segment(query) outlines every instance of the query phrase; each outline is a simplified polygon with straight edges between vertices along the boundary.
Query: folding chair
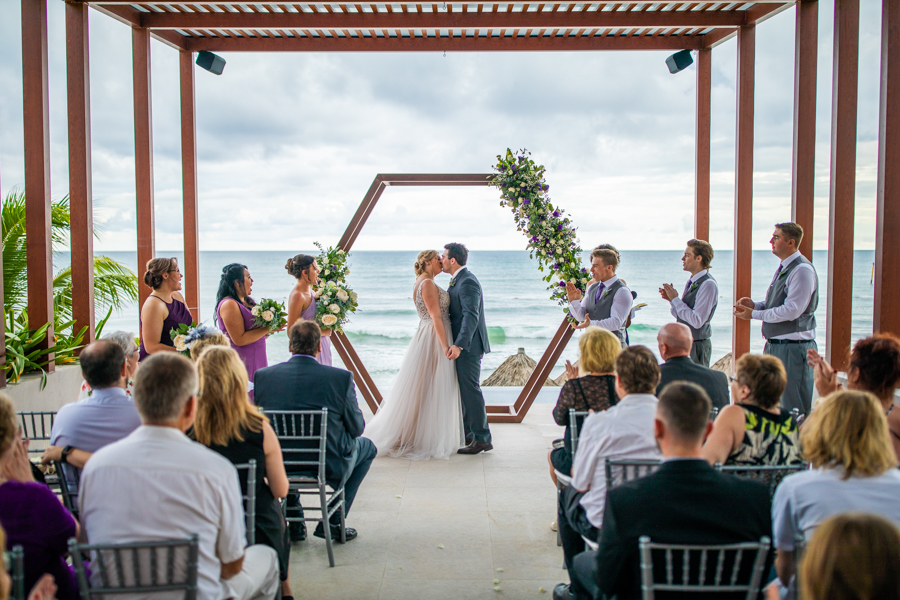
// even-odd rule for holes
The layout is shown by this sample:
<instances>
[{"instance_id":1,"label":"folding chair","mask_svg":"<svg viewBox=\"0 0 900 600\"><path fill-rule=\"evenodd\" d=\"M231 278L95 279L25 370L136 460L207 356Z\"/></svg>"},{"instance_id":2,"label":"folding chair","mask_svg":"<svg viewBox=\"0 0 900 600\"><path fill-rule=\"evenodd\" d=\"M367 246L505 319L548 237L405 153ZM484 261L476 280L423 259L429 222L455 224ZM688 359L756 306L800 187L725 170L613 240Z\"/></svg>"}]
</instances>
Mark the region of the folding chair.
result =
<instances>
[{"instance_id":1,"label":"folding chair","mask_svg":"<svg viewBox=\"0 0 900 600\"><path fill-rule=\"evenodd\" d=\"M752 479L766 484L769 488L770 498L774 496L776 488L785 477L791 474L804 470L808 468L807 464L795 465L755 466L722 466L717 463L716 466L721 472L747 479Z\"/></svg>"},{"instance_id":2,"label":"folding chair","mask_svg":"<svg viewBox=\"0 0 900 600\"><path fill-rule=\"evenodd\" d=\"M574 460L575 450L576 452L579 436L579 419L582 419L589 415L589 411L577 411L574 409L569 409L569 440L572 450L572 459ZM557 501L559 501L559 496L563 488L568 486L571 482L571 476L562 473L555 469L554 470L557 482ZM561 547L561 539L557 531L557 545Z\"/></svg>"},{"instance_id":3,"label":"folding chair","mask_svg":"<svg viewBox=\"0 0 900 600\"><path fill-rule=\"evenodd\" d=\"M713 407L710 412L710 422L715 421L719 412L719 408L717 407Z\"/></svg>"},{"instance_id":4,"label":"folding chair","mask_svg":"<svg viewBox=\"0 0 900 600\"><path fill-rule=\"evenodd\" d=\"M12 584L10 596L11 600L25 600L24 579L24 550L22 545L15 545L9 552L5 552L5 560L6 566L11 578Z\"/></svg>"},{"instance_id":5,"label":"folding chair","mask_svg":"<svg viewBox=\"0 0 900 600\"><path fill-rule=\"evenodd\" d=\"M78 494L80 483L80 472L81 470L71 465L67 465L71 471L72 475L72 480L67 476L66 471L60 462L54 460L53 464L59 481L60 491L64 505L77 520L78 518Z\"/></svg>"},{"instance_id":6,"label":"folding chair","mask_svg":"<svg viewBox=\"0 0 900 600\"><path fill-rule=\"evenodd\" d=\"M606 457L605 463L607 492L617 486L625 482L640 478L655 472L659 467L661 463L659 459L613 459Z\"/></svg>"},{"instance_id":7,"label":"folding chair","mask_svg":"<svg viewBox=\"0 0 900 600\"><path fill-rule=\"evenodd\" d=\"M257 464L255 459L250 459L248 463L235 465L240 476L246 470L246 487L242 491L242 497L244 505L246 526L247 544L251 545L255 544L256 501Z\"/></svg>"},{"instance_id":8,"label":"folding chair","mask_svg":"<svg viewBox=\"0 0 900 600\"><path fill-rule=\"evenodd\" d=\"M51 411L35 411L31 412L17 412L18 421L22 429L23 438L29 439L29 447L28 451L29 459L34 463L39 463L44 451L50 444L52 426L57 412ZM52 489L56 489L58 485L58 474L56 475L45 475L44 480Z\"/></svg>"}]
</instances>

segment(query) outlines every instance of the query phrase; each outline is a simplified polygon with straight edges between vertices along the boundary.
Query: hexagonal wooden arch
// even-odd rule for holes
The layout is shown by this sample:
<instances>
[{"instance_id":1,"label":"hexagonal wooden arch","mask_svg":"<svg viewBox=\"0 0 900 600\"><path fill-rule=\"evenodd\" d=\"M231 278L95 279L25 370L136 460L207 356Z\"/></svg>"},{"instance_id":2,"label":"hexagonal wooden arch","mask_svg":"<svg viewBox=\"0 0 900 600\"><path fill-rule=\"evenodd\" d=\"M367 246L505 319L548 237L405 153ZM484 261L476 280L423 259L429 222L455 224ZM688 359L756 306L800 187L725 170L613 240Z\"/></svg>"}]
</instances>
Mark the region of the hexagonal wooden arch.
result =
<instances>
[{"instance_id":1,"label":"hexagonal wooden arch","mask_svg":"<svg viewBox=\"0 0 900 600\"><path fill-rule=\"evenodd\" d=\"M378 174L374 180L338 244L338 248L349 252L385 188L389 186L487 186L492 176L487 174ZM494 423L518 423L523 420L541 388L573 334L565 317L560 326L513 405L487 405L488 421ZM357 386L371 410L376 412L383 399L378 389L346 335L342 333L335 333L332 337L332 342L345 365L353 373Z\"/></svg>"}]
</instances>

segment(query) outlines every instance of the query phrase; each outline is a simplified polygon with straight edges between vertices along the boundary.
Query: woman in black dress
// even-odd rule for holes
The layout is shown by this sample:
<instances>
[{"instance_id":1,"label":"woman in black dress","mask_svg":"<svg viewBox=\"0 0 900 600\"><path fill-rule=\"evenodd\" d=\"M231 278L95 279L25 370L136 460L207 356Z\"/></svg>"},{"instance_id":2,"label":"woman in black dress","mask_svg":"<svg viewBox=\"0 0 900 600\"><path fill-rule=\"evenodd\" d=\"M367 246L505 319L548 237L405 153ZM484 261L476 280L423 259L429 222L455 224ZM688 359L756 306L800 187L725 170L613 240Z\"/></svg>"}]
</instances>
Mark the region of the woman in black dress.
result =
<instances>
[{"instance_id":1,"label":"woman in black dress","mask_svg":"<svg viewBox=\"0 0 900 600\"><path fill-rule=\"evenodd\" d=\"M250 403L247 388L247 371L238 354L231 347L209 346L202 351L197 362L200 390L196 419L193 426L194 437L200 443L219 453L235 464L247 464L251 458L256 460L256 542L272 547L277 552L283 599L293 599L288 574L290 543L278 499L287 496L288 483L279 442L267 419ZM246 494L246 471L241 471L242 492Z\"/></svg>"}]
</instances>

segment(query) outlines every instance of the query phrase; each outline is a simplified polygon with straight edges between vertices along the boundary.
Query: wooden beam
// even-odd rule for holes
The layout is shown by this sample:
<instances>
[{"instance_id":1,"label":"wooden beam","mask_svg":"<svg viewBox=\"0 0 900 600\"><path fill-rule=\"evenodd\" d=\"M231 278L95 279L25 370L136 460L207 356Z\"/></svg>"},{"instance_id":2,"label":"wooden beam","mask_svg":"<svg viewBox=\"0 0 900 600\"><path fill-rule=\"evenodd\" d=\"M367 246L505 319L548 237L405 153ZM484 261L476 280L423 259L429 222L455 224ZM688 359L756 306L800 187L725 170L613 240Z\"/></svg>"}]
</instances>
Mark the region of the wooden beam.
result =
<instances>
[{"instance_id":1,"label":"wooden beam","mask_svg":"<svg viewBox=\"0 0 900 600\"><path fill-rule=\"evenodd\" d=\"M897 167L900 163L900 2L896 0L883 0L881 50L881 75L876 213L876 240L874 310L874 331L900 335L900 233L900 171Z\"/></svg>"},{"instance_id":2,"label":"wooden beam","mask_svg":"<svg viewBox=\"0 0 900 600\"><path fill-rule=\"evenodd\" d=\"M66 15L66 46L69 172L72 305L75 332L86 326L85 345L95 340L95 331L93 242L90 96L88 14L87 5L67 3L65 7Z\"/></svg>"},{"instance_id":3,"label":"wooden beam","mask_svg":"<svg viewBox=\"0 0 900 600\"><path fill-rule=\"evenodd\" d=\"M755 82L755 25L740 28L737 43L737 106L735 187L734 258L733 299L751 297L753 194L754 102ZM750 322L733 316L733 337L732 342L733 362L750 350Z\"/></svg>"},{"instance_id":4,"label":"wooden beam","mask_svg":"<svg viewBox=\"0 0 900 600\"><path fill-rule=\"evenodd\" d=\"M837 370L845 370L849 360L851 337L854 223L856 174L859 32L859 0L835 0L834 17L834 39L830 199L826 331L826 358Z\"/></svg>"},{"instance_id":5,"label":"wooden beam","mask_svg":"<svg viewBox=\"0 0 900 600\"><path fill-rule=\"evenodd\" d=\"M181 133L183 202L184 255L183 275L185 284L185 297L189 309L195 322L200 322L199 273L199 235L197 161L196 140L196 111L193 54L182 50L179 54L180 84Z\"/></svg>"},{"instance_id":6,"label":"wooden beam","mask_svg":"<svg viewBox=\"0 0 900 600\"><path fill-rule=\"evenodd\" d=\"M274 1L270 0L248 4L246 0L191 0L187 2L178 3L179 5L200 6L265 6L284 5L283 1ZM113 6L120 5L176 5L170 1L164 0L73 0L83 2L93 5ZM605 0L602 4L609 6L627 6L640 5L644 7L650 6L646 0L613 1ZM560 11L571 10L576 6L584 4L583 0L562 0L553 2L553 5L558 6ZM762 5L791 6L797 0L754 0L753 5ZM722 0L692 0L688 3L699 7L724 4ZM435 7L433 11L438 13L434 0L412 0L401 5L431 6ZM321 2L314 0L305 0L297 1L291 0L290 4L296 6L322 6ZM510 13L513 2L496 3L487 2L482 4L486 4L495 8L500 7L499 12L503 12L508 6ZM539 2L530 2L525 5L543 5ZM338 4L352 5L346 2Z\"/></svg>"},{"instance_id":7,"label":"wooden beam","mask_svg":"<svg viewBox=\"0 0 900 600\"><path fill-rule=\"evenodd\" d=\"M694 238L709 241L710 215L710 164L711 142L711 57L712 49L700 49L698 53L697 67L695 164L695 187Z\"/></svg>"},{"instance_id":8,"label":"wooden beam","mask_svg":"<svg viewBox=\"0 0 900 600\"><path fill-rule=\"evenodd\" d=\"M761 2L756 2L754 6L745 11L745 25L753 25L761 23L793 6L794 0L790 2L774 3L765 4ZM711 49L735 37L738 33L738 29L720 28L708 33L703 36L703 47Z\"/></svg>"},{"instance_id":9,"label":"wooden beam","mask_svg":"<svg viewBox=\"0 0 900 600\"><path fill-rule=\"evenodd\" d=\"M813 251L816 121L817 53L818 29L818 0L805 0L797 5L796 20L795 51L793 138L792 219L804 229L804 240L800 248L801 253L811 262Z\"/></svg>"},{"instance_id":10,"label":"wooden beam","mask_svg":"<svg viewBox=\"0 0 900 600\"><path fill-rule=\"evenodd\" d=\"M47 335L39 347L46 348L52 346L55 333L53 325L51 208L49 130L48 77L47 0L21 0L23 96L24 115L24 165L26 200L26 257L29 327L34 330L48 323ZM49 372L54 371L53 355L49 355L50 364L45 368Z\"/></svg>"},{"instance_id":11,"label":"wooden beam","mask_svg":"<svg viewBox=\"0 0 900 600\"><path fill-rule=\"evenodd\" d=\"M519 422L523 420L565 348L574 334L574 329L567 315L562 322L550 343L533 370L510 412L514 415L512 422ZM510 422L501 419L499 422Z\"/></svg>"},{"instance_id":12,"label":"wooden beam","mask_svg":"<svg viewBox=\"0 0 900 600\"><path fill-rule=\"evenodd\" d=\"M136 28L132 32L135 142L136 200L138 274L143 273L149 260L155 256L154 198L153 175L152 120L151 80L150 57L150 39L149 30ZM140 307L150 294L150 289L144 285L139 285Z\"/></svg>"},{"instance_id":13,"label":"wooden beam","mask_svg":"<svg viewBox=\"0 0 900 600\"><path fill-rule=\"evenodd\" d=\"M141 12L133 8L129 5L105 5L91 4L92 7L102 13L122 23L135 27L140 27L140 18ZM185 49L185 36L173 31L162 30L151 32L152 37L176 50L181 50Z\"/></svg>"}]
</instances>

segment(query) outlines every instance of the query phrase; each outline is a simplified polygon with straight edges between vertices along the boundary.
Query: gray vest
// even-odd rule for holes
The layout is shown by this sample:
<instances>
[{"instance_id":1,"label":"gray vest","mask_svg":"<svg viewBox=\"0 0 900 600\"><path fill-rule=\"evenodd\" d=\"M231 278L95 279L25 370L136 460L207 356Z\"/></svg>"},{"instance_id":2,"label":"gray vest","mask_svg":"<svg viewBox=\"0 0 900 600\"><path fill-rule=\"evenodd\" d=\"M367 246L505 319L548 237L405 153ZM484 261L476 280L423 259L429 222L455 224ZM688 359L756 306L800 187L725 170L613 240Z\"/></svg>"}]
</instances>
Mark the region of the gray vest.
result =
<instances>
[{"instance_id":1,"label":"gray vest","mask_svg":"<svg viewBox=\"0 0 900 600\"><path fill-rule=\"evenodd\" d=\"M680 318L676 318L677 322L687 325L691 331L693 340L703 340L711 338L711 327L710 323L715 313L717 306L717 298L708 317L708 318L699 328L695 328ZM694 281L690 289L683 295L682 300L687 306L693 309L696 301L696 297L702 283L709 279L716 280L707 272L704 276Z\"/></svg>"},{"instance_id":2,"label":"gray vest","mask_svg":"<svg viewBox=\"0 0 900 600\"><path fill-rule=\"evenodd\" d=\"M818 304L818 286L816 286L803 313L795 320L776 323L762 322L762 334L767 339L786 334L812 330L816 327L816 320L814 314ZM802 254L783 270L770 286L767 292L765 307L767 309L783 305L787 297L786 284L789 273L796 268L803 264L812 265Z\"/></svg>"},{"instance_id":3,"label":"gray vest","mask_svg":"<svg viewBox=\"0 0 900 600\"><path fill-rule=\"evenodd\" d=\"M586 292L582 304L589 318L593 321L602 320L611 317L611 310L615 296L618 290L625 287L621 280L617 280L616 282L605 288L600 300L595 302L596 291L599 283L590 286ZM612 332L619 337L621 343L624 345L625 341L625 326L623 322L622 328Z\"/></svg>"}]
</instances>

